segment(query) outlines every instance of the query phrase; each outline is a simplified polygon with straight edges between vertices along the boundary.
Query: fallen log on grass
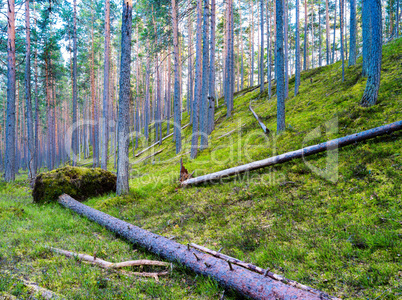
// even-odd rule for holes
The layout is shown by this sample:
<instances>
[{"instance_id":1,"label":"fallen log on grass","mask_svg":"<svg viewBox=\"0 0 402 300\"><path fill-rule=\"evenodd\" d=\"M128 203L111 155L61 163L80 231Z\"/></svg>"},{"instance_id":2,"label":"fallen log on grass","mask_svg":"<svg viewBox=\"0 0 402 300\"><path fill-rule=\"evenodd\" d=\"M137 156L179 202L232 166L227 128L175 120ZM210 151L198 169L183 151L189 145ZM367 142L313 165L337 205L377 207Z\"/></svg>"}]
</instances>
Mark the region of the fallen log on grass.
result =
<instances>
[{"instance_id":1,"label":"fallen log on grass","mask_svg":"<svg viewBox=\"0 0 402 300\"><path fill-rule=\"evenodd\" d=\"M140 266L163 266L168 267L171 265L168 263L159 261L147 260L142 260L128 261L117 263L113 263L100 259L95 256L92 256L85 254L76 253L56 248L50 247L49 249L54 252L65 256L71 258L77 258L82 261L95 265L99 266L105 269L120 269L125 267ZM123 275L146 277L154 277L157 281L159 276L165 276L170 273L166 271L158 272L131 272L123 271Z\"/></svg>"},{"instance_id":2,"label":"fallen log on grass","mask_svg":"<svg viewBox=\"0 0 402 300\"><path fill-rule=\"evenodd\" d=\"M231 263L261 274L265 276L268 276L274 279L298 288L315 294L320 295L322 292L308 286L299 283L293 280L288 279L280 275L271 272L269 268L265 269L265 270L259 267L249 263L247 263L232 257L213 250L209 249L208 248L191 243L190 246L203 252L207 253ZM328 296L332 299L337 299L336 297Z\"/></svg>"},{"instance_id":3,"label":"fallen log on grass","mask_svg":"<svg viewBox=\"0 0 402 300\"><path fill-rule=\"evenodd\" d=\"M227 169L206 175L193 178L182 182L182 186L204 183L205 182L211 182L226 177L235 175L253 170L262 168L286 162L294 159L308 156L329 150L339 148L358 142L397 131L402 130L402 121L398 121L393 123L365 131L329 141L294 151L285 153L280 155L257 161L247 164Z\"/></svg>"},{"instance_id":4,"label":"fallen log on grass","mask_svg":"<svg viewBox=\"0 0 402 300\"><path fill-rule=\"evenodd\" d=\"M270 131L260 119L259 117L252 108L250 102L249 108L252 113L261 127L264 132L264 133L268 135L270 132Z\"/></svg>"},{"instance_id":5,"label":"fallen log on grass","mask_svg":"<svg viewBox=\"0 0 402 300\"><path fill-rule=\"evenodd\" d=\"M137 164L148 159L161 153L165 148L163 148L159 150L158 151L151 154L147 156L132 163L132 165Z\"/></svg>"},{"instance_id":6,"label":"fallen log on grass","mask_svg":"<svg viewBox=\"0 0 402 300\"><path fill-rule=\"evenodd\" d=\"M58 198L60 204L93 221L133 243L148 250L153 253L163 258L173 262L177 262L200 274L211 277L227 288L235 290L245 296L255 299L331 299L324 293L319 295L299 289L271 278L235 265L230 265L224 260L215 257L197 250L168 239L145 230L80 203L67 195L63 195Z\"/></svg>"},{"instance_id":7,"label":"fallen log on grass","mask_svg":"<svg viewBox=\"0 0 402 300\"><path fill-rule=\"evenodd\" d=\"M157 145L159 145L160 141L158 141L156 142L150 146L144 149L135 155L135 157L137 157L144 153L148 150L156 146ZM173 136L174 132L172 132L172 133L162 138L162 142L163 141L168 138L172 136ZM184 129L190 125L190 123L189 123L185 125L181 128L183 130Z\"/></svg>"}]
</instances>

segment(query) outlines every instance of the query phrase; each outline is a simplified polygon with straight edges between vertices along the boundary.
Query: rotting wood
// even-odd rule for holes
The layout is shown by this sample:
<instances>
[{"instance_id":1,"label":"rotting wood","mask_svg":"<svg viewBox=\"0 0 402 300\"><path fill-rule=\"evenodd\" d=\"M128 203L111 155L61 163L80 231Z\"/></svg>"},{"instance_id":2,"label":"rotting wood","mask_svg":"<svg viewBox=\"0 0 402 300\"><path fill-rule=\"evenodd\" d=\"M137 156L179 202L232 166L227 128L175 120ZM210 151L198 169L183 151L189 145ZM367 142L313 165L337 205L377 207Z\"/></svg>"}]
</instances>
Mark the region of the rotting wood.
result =
<instances>
[{"instance_id":1,"label":"rotting wood","mask_svg":"<svg viewBox=\"0 0 402 300\"><path fill-rule=\"evenodd\" d=\"M139 152L134 156L137 157L144 153L150 149L158 145L159 145L160 142L159 141L155 143ZM172 136L173 136L174 133L172 133L162 138L162 142L163 141ZM184 129L190 125L190 123L189 123L185 125L181 128L183 130Z\"/></svg>"},{"instance_id":2,"label":"rotting wood","mask_svg":"<svg viewBox=\"0 0 402 300\"><path fill-rule=\"evenodd\" d=\"M173 241L145 230L80 203L69 196L65 194L59 197L59 203L65 207L70 209L82 215L135 244L146 249L155 254L167 260L181 264L200 274L211 277L216 280L226 288L233 289L245 296L255 299L322 299L331 299L324 293L318 295L296 288L284 283L251 271L235 265L230 270L227 262L208 254L195 249L189 251L186 246ZM198 259L192 254L195 253Z\"/></svg>"},{"instance_id":3,"label":"rotting wood","mask_svg":"<svg viewBox=\"0 0 402 300\"><path fill-rule=\"evenodd\" d=\"M58 300L62 300L67 299L62 296L59 295L52 291L42 287L37 284L36 283L25 280L21 280L24 285L25 286L32 292L37 294L44 299L49 300L53 300L57 299Z\"/></svg>"},{"instance_id":4,"label":"rotting wood","mask_svg":"<svg viewBox=\"0 0 402 300\"><path fill-rule=\"evenodd\" d=\"M261 127L265 134L267 135L271 132L270 131L261 120L259 117L252 108L250 102L249 108L252 113Z\"/></svg>"},{"instance_id":5,"label":"rotting wood","mask_svg":"<svg viewBox=\"0 0 402 300\"><path fill-rule=\"evenodd\" d=\"M22 283L28 289L30 293L34 293L47 300L49 299L56 300L63 300L67 299L64 296L40 286L36 283L25 279L18 276L14 272L14 274L8 270L3 270L4 275L6 275L14 280ZM1 292L0 295L0 299L2 299L1 296ZM34 297L29 298L32 299L30 298L35 299Z\"/></svg>"},{"instance_id":6,"label":"rotting wood","mask_svg":"<svg viewBox=\"0 0 402 300\"><path fill-rule=\"evenodd\" d=\"M137 164L148 159L157 155L161 153L165 148L163 148L159 150L158 151L151 154L139 160L138 160L131 164L132 165Z\"/></svg>"},{"instance_id":7,"label":"rotting wood","mask_svg":"<svg viewBox=\"0 0 402 300\"><path fill-rule=\"evenodd\" d=\"M71 258L77 258L82 261L95 265L105 269L120 269L125 267L140 266L159 266L168 267L171 265L168 263L159 261L147 260L142 260L128 261L117 263L112 263L90 255L77 253L65 250L52 247L49 247L50 250L54 252L65 256ZM161 276L165 276L170 273L166 271L158 272L136 272L122 271L122 274L130 276L151 277L158 279L157 277Z\"/></svg>"},{"instance_id":8,"label":"rotting wood","mask_svg":"<svg viewBox=\"0 0 402 300\"><path fill-rule=\"evenodd\" d=\"M250 171L286 162L294 159L308 156L329 150L340 148L351 144L394 132L402 129L402 121L398 121L393 123L375 128L365 131L329 141L304 148L295 151L289 152L276 156L235 167L202 176L196 177L182 182L182 186L211 182L226 177L231 176Z\"/></svg>"},{"instance_id":9,"label":"rotting wood","mask_svg":"<svg viewBox=\"0 0 402 300\"><path fill-rule=\"evenodd\" d=\"M263 269L259 267L252 264L247 263L232 257L218 252L207 248L202 246L197 245L193 243L190 243L190 246L201 251L212 255L228 262L228 264L234 264L250 270L271 278L282 282L303 290L310 292L321 296L322 292L311 287L304 285L293 280L288 279L280 275L271 272L269 268ZM339 299L335 297L329 296L330 299Z\"/></svg>"}]
</instances>

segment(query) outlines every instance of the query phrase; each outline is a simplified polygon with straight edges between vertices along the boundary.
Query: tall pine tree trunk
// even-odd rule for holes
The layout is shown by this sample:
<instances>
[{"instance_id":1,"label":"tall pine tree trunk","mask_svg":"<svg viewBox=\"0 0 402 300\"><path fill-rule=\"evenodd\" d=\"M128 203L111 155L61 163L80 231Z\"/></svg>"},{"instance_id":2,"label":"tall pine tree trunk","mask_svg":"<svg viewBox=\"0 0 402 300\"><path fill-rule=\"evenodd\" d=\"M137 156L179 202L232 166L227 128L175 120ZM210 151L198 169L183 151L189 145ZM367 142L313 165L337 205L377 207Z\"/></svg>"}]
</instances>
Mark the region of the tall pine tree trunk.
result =
<instances>
[{"instance_id":1,"label":"tall pine tree trunk","mask_svg":"<svg viewBox=\"0 0 402 300\"><path fill-rule=\"evenodd\" d=\"M209 102L208 98L209 94L209 71L210 73L209 57L209 0L203 0L204 5L203 18L203 50L202 73L202 92L200 108L200 135L201 133L200 149L202 150L208 147L208 112Z\"/></svg>"},{"instance_id":2,"label":"tall pine tree trunk","mask_svg":"<svg viewBox=\"0 0 402 300\"><path fill-rule=\"evenodd\" d=\"M72 77L73 85L73 125L77 124L78 118L77 114L78 106L78 98L77 75L77 15L76 0L74 0L73 3L73 79ZM75 155L78 155L79 149L78 132L77 128L72 135L72 143L73 159L72 161L73 165L76 165Z\"/></svg>"},{"instance_id":3,"label":"tall pine tree trunk","mask_svg":"<svg viewBox=\"0 0 402 300\"><path fill-rule=\"evenodd\" d=\"M202 34L201 30L202 26L202 0L197 0L197 21L196 48L195 83L195 92L193 104L193 128L192 135L191 158L196 158L198 150L199 130L199 116L201 99L202 75Z\"/></svg>"},{"instance_id":4,"label":"tall pine tree trunk","mask_svg":"<svg viewBox=\"0 0 402 300\"><path fill-rule=\"evenodd\" d=\"M35 177L36 171L34 162L35 158L35 144L34 137L32 108L31 97L31 79L30 50L30 20L29 1L25 1L25 13L26 35L26 56L25 60L26 64L25 69L25 78L26 108L26 121L27 127L28 149L28 178L31 179Z\"/></svg>"},{"instance_id":5,"label":"tall pine tree trunk","mask_svg":"<svg viewBox=\"0 0 402 300\"><path fill-rule=\"evenodd\" d=\"M363 45L362 54L363 58L362 75L363 77L367 77L369 72L369 67L371 51L372 43L372 31L371 16L371 12L370 1L368 0L363 0L362 3L362 31Z\"/></svg>"},{"instance_id":6,"label":"tall pine tree trunk","mask_svg":"<svg viewBox=\"0 0 402 300\"><path fill-rule=\"evenodd\" d=\"M36 40L35 55L34 67L35 73L35 88L34 86L35 92L35 131L35 148L34 167L36 173L39 169L39 157L40 153L39 148L39 109L38 88L38 43ZM35 16L35 27L37 30L36 21L36 13Z\"/></svg>"},{"instance_id":7,"label":"tall pine tree trunk","mask_svg":"<svg viewBox=\"0 0 402 300\"><path fill-rule=\"evenodd\" d=\"M356 20L356 0L350 0L350 42L349 47L350 45L349 62L349 66L352 66L356 64L356 59L357 55L356 50L357 52L356 43L356 33L357 29Z\"/></svg>"},{"instance_id":8,"label":"tall pine tree trunk","mask_svg":"<svg viewBox=\"0 0 402 300\"><path fill-rule=\"evenodd\" d=\"M8 0L8 8L7 12L8 22L7 33L8 37L7 46L7 111L6 134L5 172L5 181L9 182L15 180L16 164L15 154L16 142L16 117L15 115L16 111L15 107L16 97L16 60L15 37L15 0Z\"/></svg>"},{"instance_id":9,"label":"tall pine tree trunk","mask_svg":"<svg viewBox=\"0 0 402 300\"><path fill-rule=\"evenodd\" d=\"M284 89L285 95L285 99L288 98L289 86L288 87L289 78L288 71L289 73L288 53L288 4L287 0L283 0L284 18L284 62L285 74L284 72L285 80L285 91Z\"/></svg>"},{"instance_id":10,"label":"tall pine tree trunk","mask_svg":"<svg viewBox=\"0 0 402 300\"><path fill-rule=\"evenodd\" d=\"M109 133L109 98L110 94L109 89L110 83L109 85L110 57L110 0L105 0L105 35L104 72L104 80L103 103L103 131L102 148L101 165L102 169L107 170L108 155Z\"/></svg>"},{"instance_id":11,"label":"tall pine tree trunk","mask_svg":"<svg viewBox=\"0 0 402 300\"><path fill-rule=\"evenodd\" d=\"M321 4L319 1L318 6L318 26L319 44L319 67L323 66L322 65L322 42L321 25Z\"/></svg>"},{"instance_id":12,"label":"tall pine tree trunk","mask_svg":"<svg viewBox=\"0 0 402 300\"><path fill-rule=\"evenodd\" d=\"M144 132L145 138L148 142L149 138L149 134L150 114L150 60L149 53L147 53L146 56L146 66L145 93L145 113ZM149 49L150 45L149 40L147 40L147 48Z\"/></svg>"},{"instance_id":13,"label":"tall pine tree trunk","mask_svg":"<svg viewBox=\"0 0 402 300\"><path fill-rule=\"evenodd\" d=\"M334 16L333 33L333 40L332 57L332 63L336 62L335 61L335 55L336 39L336 13L337 1L335 0L334 3Z\"/></svg>"},{"instance_id":14,"label":"tall pine tree trunk","mask_svg":"<svg viewBox=\"0 0 402 300\"><path fill-rule=\"evenodd\" d=\"M98 131L97 129L99 125L97 122L97 115L96 111L97 109L95 85L95 72L94 68L95 68L94 45L94 12L92 12L91 38L91 63L90 76L91 92L92 114L92 119L93 123L92 132L93 162L93 167L95 168L99 166L99 146Z\"/></svg>"},{"instance_id":15,"label":"tall pine tree trunk","mask_svg":"<svg viewBox=\"0 0 402 300\"><path fill-rule=\"evenodd\" d=\"M300 66L301 68L300 59L300 41L299 22L299 0L296 0L296 34L295 39L296 37L295 54L295 61L296 59L295 65L296 63L295 70L295 96L299 93L300 79Z\"/></svg>"},{"instance_id":16,"label":"tall pine tree trunk","mask_svg":"<svg viewBox=\"0 0 402 300\"><path fill-rule=\"evenodd\" d=\"M285 130L285 85L284 78L285 74L284 69L284 51L283 47L284 41L284 26L283 22L284 18L283 0L276 0L276 18L277 22L276 31L276 48L275 65L277 81L277 133L281 132Z\"/></svg>"},{"instance_id":17,"label":"tall pine tree trunk","mask_svg":"<svg viewBox=\"0 0 402 300\"><path fill-rule=\"evenodd\" d=\"M129 130L130 116L129 112L130 106L130 79L131 57L131 38L132 16L132 0L127 0L123 2L122 24L121 35L121 55L119 91L119 105L118 128L118 152L117 175L117 194L120 195L128 193L129 189L129 161L128 157L129 151Z\"/></svg>"},{"instance_id":18,"label":"tall pine tree trunk","mask_svg":"<svg viewBox=\"0 0 402 300\"><path fill-rule=\"evenodd\" d=\"M264 0L260 0L260 15L261 41L260 60L260 68L259 66L260 72L260 93L263 93L264 91L264 81L265 77L264 72Z\"/></svg>"},{"instance_id":19,"label":"tall pine tree trunk","mask_svg":"<svg viewBox=\"0 0 402 300\"><path fill-rule=\"evenodd\" d=\"M326 64L329 65L330 63L330 34L329 17L329 0L326 0Z\"/></svg>"},{"instance_id":20,"label":"tall pine tree trunk","mask_svg":"<svg viewBox=\"0 0 402 300\"><path fill-rule=\"evenodd\" d=\"M343 29L344 17L344 13L343 8L344 10L343 4L343 0L339 0L340 12L340 25L341 47L341 51L342 69L342 82L343 82L345 78L344 58L344 52Z\"/></svg>"},{"instance_id":21,"label":"tall pine tree trunk","mask_svg":"<svg viewBox=\"0 0 402 300\"><path fill-rule=\"evenodd\" d=\"M253 0L250 0L251 19L251 77L250 86L253 86L254 84L254 55L255 57L254 48L254 11Z\"/></svg>"},{"instance_id":22,"label":"tall pine tree trunk","mask_svg":"<svg viewBox=\"0 0 402 300\"><path fill-rule=\"evenodd\" d=\"M179 44L178 35L178 9L176 4L176 0L172 0L172 10L173 32L174 59L174 115L175 127L174 125L176 148L176 154L181 151L181 115L180 98L180 94L179 59L179 47L178 42Z\"/></svg>"},{"instance_id":23,"label":"tall pine tree trunk","mask_svg":"<svg viewBox=\"0 0 402 300\"><path fill-rule=\"evenodd\" d=\"M215 78L216 74L215 67L215 52L216 44L215 40L216 34L216 0L211 0L211 25L210 48L210 56L209 91L209 97L208 120L208 136L214 129L215 102L216 96L216 92L215 88L216 82ZM242 49L242 64L241 85L243 89L243 44L241 41Z\"/></svg>"},{"instance_id":24,"label":"tall pine tree trunk","mask_svg":"<svg viewBox=\"0 0 402 300\"><path fill-rule=\"evenodd\" d=\"M371 54L369 64L368 77L365 90L360 104L364 107L369 107L375 105L377 101L380 84L382 52L382 29L381 6L381 0L370 0L365 3L369 3L371 10L370 14L371 16L371 29L372 33Z\"/></svg>"},{"instance_id":25,"label":"tall pine tree trunk","mask_svg":"<svg viewBox=\"0 0 402 300\"><path fill-rule=\"evenodd\" d=\"M307 11L307 0L304 0L305 17L304 28L304 51L303 66L303 70L307 70L308 66L308 61L307 63L308 57L308 27L307 22L308 18Z\"/></svg>"},{"instance_id":26,"label":"tall pine tree trunk","mask_svg":"<svg viewBox=\"0 0 402 300\"><path fill-rule=\"evenodd\" d=\"M271 40L270 42L271 36L271 12L269 4L271 2L267 1L266 3L266 7L267 29L267 55L268 79L267 77L268 83L268 99L271 99L272 86L271 77L271 63L272 65L271 56Z\"/></svg>"}]
</instances>

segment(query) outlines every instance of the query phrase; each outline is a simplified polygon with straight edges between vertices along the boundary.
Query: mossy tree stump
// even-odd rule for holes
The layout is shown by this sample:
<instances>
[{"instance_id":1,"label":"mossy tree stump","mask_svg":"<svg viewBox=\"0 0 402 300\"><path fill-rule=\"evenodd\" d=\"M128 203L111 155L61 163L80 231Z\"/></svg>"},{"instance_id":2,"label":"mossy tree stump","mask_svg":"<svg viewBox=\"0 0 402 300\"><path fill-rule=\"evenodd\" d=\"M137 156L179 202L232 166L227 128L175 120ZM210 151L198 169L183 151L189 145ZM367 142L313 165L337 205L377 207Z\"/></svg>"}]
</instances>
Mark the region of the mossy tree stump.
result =
<instances>
[{"instance_id":1,"label":"mossy tree stump","mask_svg":"<svg viewBox=\"0 0 402 300\"><path fill-rule=\"evenodd\" d=\"M108 171L98 168L87 168L66 166L49 172L39 174L35 179L33 190L33 200L37 203L41 203L56 202L59 196L65 193L78 200L82 201L92 197L116 191L116 175Z\"/></svg>"}]
</instances>

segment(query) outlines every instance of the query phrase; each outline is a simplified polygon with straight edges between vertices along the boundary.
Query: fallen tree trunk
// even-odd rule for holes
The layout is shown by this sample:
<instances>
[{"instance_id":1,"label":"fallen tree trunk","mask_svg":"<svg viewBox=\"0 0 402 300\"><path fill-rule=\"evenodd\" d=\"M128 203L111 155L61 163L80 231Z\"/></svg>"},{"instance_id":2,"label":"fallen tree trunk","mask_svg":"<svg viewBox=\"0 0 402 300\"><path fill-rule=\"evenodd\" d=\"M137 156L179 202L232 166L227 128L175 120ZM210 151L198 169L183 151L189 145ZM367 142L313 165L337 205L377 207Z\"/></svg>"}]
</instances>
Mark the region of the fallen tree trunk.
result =
<instances>
[{"instance_id":1,"label":"fallen tree trunk","mask_svg":"<svg viewBox=\"0 0 402 300\"><path fill-rule=\"evenodd\" d=\"M255 299L331 299L324 292L319 295L296 288L260 274L235 265L231 266L225 261L210 255L155 234L101 212L85 205L65 194L59 197L59 203L64 206L84 216L133 243L138 245L161 257L173 262L177 262L204 276L210 276L227 288L233 289L245 296Z\"/></svg>"},{"instance_id":2,"label":"fallen tree trunk","mask_svg":"<svg viewBox=\"0 0 402 300\"><path fill-rule=\"evenodd\" d=\"M157 142L146 148L141 151L134 156L137 157L144 153L148 150L152 148L157 145L159 145L160 141ZM173 136L174 133L172 133L162 138L162 142L163 141L168 138L172 136ZM190 125L190 123L189 123L185 125L181 128L183 130L184 129Z\"/></svg>"},{"instance_id":3,"label":"fallen tree trunk","mask_svg":"<svg viewBox=\"0 0 402 300\"><path fill-rule=\"evenodd\" d=\"M280 275L274 273L269 270L269 268L265 270L259 267L249 263L247 263L232 257L213 250L209 249L208 248L191 243L190 246L203 252L207 253L231 263L242 267L261 274L265 276L268 276L274 279L290 285L303 290L319 295L321 292L315 289L305 285L299 283L293 280L288 279ZM332 299L337 299L337 298L329 296Z\"/></svg>"},{"instance_id":4,"label":"fallen tree trunk","mask_svg":"<svg viewBox=\"0 0 402 300\"><path fill-rule=\"evenodd\" d=\"M138 160L139 161L135 161L133 164L132 162L132 165L137 164L143 161L147 160L147 159L157 155L161 153L165 148L164 148L160 149L160 150L149 155L143 158Z\"/></svg>"},{"instance_id":5,"label":"fallen tree trunk","mask_svg":"<svg viewBox=\"0 0 402 300\"><path fill-rule=\"evenodd\" d=\"M250 103L249 108L250 110L254 116L264 132L264 133L268 135L270 132L269 130L265 125L260 119L259 117L252 108Z\"/></svg>"},{"instance_id":6,"label":"fallen tree trunk","mask_svg":"<svg viewBox=\"0 0 402 300\"><path fill-rule=\"evenodd\" d=\"M294 159L308 156L328 150L339 148L361 141L394 132L402 129L402 121L398 121L393 123L372 129L340 138L332 140L326 142L283 154L258 161L224 170L190 179L182 182L182 186L204 183L205 182L211 182L226 177L235 175L249 171L274 165L286 162Z\"/></svg>"}]
</instances>

